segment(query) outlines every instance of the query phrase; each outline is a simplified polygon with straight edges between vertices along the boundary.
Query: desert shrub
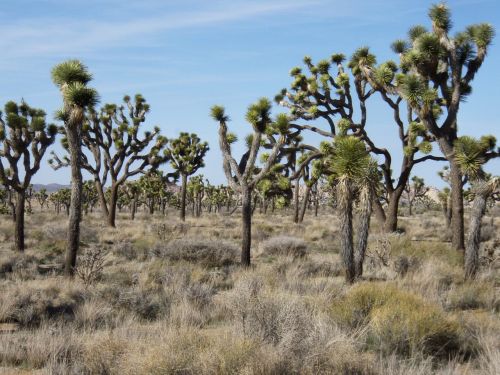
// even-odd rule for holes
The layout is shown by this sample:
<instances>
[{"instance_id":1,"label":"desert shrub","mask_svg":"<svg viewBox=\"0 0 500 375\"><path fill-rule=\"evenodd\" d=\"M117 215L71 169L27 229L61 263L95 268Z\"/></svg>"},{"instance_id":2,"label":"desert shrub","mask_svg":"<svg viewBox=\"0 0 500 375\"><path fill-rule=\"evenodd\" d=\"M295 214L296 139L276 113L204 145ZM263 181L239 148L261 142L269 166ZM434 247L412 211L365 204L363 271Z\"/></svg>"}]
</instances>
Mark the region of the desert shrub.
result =
<instances>
[{"instance_id":1,"label":"desert shrub","mask_svg":"<svg viewBox=\"0 0 500 375\"><path fill-rule=\"evenodd\" d=\"M450 291L448 295L448 301L447 306L451 309L458 309L463 310L484 308L482 309L490 309L498 311L500 310L500 300L498 299L498 295L493 285L486 283L477 281L475 282L467 282L452 289Z\"/></svg>"},{"instance_id":2,"label":"desert shrub","mask_svg":"<svg viewBox=\"0 0 500 375\"><path fill-rule=\"evenodd\" d=\"M119 365L123 357L129 349L130 342L129 344L124 338L105 331L95 333L90 337L85 337L83 346L79 360L82 368L82 373L87 374L120 374Z\"/></svg>"},{"instance_id":3,"label":"desert shrub","mask_svg":"<svg viewBox=\"0 0 500 375\"><path fill-rule=\"evenodd\" d=\"M497 232L497 230L494 224L490 223L483 223L481 227L480 239L482 243L494 239Z\"/></svg>"},{"instance_id":4,"label":"desert shrub","mask_svg":"<svg viewBox=\"0 0 500 375\"><path fill-rule=\"evenodd\" d=\"M123 257L128 260L133 260L138 258L139 254L137 250L134 246L132 242L128 240L123 240L113 244L112 248L112 252L113 254L118 256Z\"/></svg>"},{"instance_id":5,"label":"desert shrub","mask_svg":"<svg viewBox=\"0 0 500 375\"><path fill-rule=\"evenodd\" d=\"M352 288L343 299L334 304L332 313L334 318L342 324L354 328L365 325L369 331L367 343L386 354L395 353L407 356L422 352L424 355L445 356L457 354L461 349L459 324L448 318L438 306L424 301L421 297L398 289L394 286L381 283L361 283Z\"/></svg>"},{"instance_id":6,"label":"desert shrub","mask_svg":"<svg viewBox=\"0 0 500 375\"><path fill-rule=\"evenodd\" d=\"M84 249L79 256L77 266L75 270L75 274L82 282L86 288L97 281L102 277L102 273L104 266L105 258L107 254L106 249L102 246L91 246Z\"/></svg>"},{"instance_id":7,"label":"desert shrub","mask_svg":"<svg viewBox=\"0 0 500 375\"><path fill-rule=\"evenodd\" d=\"M118 297L117 304L119 307L131 312L139 318L146 321L153 321L159 319L157 318L168 316L171 302L169 296L159 290L130 289L125 291L120 292Z\"/></svg>"},{"instance_id":8,"label":"desert shrub","mask_svg":"<svg viewBox=\"0 0 500 375\"><path fill-rule=\"evenodd\" d=\"M198 264L205 267L220 267L235 264L238 260L238 256L239 252L236 246L231 243L218 240L216 241L204 239L192 239L186 238L184 239L174 240L163 247L159 247L155 249L155 255L169 259L173 261L177 261L181 260Z\"/></svg>"},{"instance_id":9,"label":"desert shrub","mask_svg":"<svg viewBox=\"0 0 500 375\"><path fill-rule=\"evenodd\" d=\"M409 271L413 271L418 267L420 263L417 257L401 255L394 260L393 264L395 272L400 276L398 277L404 277Z\"/></svg>"},{"instance_id":10,"label":"desert shrub","mask_svg":"<svg viewBox=\"0 0 500 375\"><path fill-rule=\"evenodd\" d=\"M57 282L38 285L34 281L29 284L18 284L7 290L0 295L0 322L16 322L23 326L34 326L39 325L42 321L58 319L73 319L76 308L84 301L84 295L83 291L73 284L63 283Z\"/></svg>"},{"instance_id":11,"label":"desert shrub","mask_svg":"<svg viewBox=\"0 0 500 375\"><path fill-rule=\"evenodd\" d=\"M85 329L86 330L93 330L105 327L113 326L113 321L116 315L118 315L111 305L104 301L96 299L88 299L75 310L75 323L76 327Z\"/></svg>"},{"instance_id":12,"label":"desert shrub","mask_svg":"<svg viewBox=\"0 0 500 375\"><path fill-rule=\"evenodd\" d=\"M274 255L290 256L295 258L299 258L304 257L307 253L308 248L306 242L303 240L298 238L287 236L276 236L268 239L261 244L261 249L263 254L267 255L276 256Z\"/></svg>"},{"instance_id":13,"label":"desert shrub","mask_svg":"<svg viewBox=\"0 0 500 375\"><path fill-rule=\"evenodd\" d=\"M300 352L305 344L305 338L311 326L310 316L304 305L294 298L288 295L265 293L261 291L263 283L260 278L245 274L236 284L234 289L227 296L227 305L236 322L240 325L245 336L259 339L265 342L279 347L285 353L292 355Z\"/></svg>"},{"instance_id":14,"label":"desert shrub","mask_svg":"<svg viewBox=\"0 0 500 375\"><path fill-rule=\"evenodd\" d=\"M75 336L71 330L59 327L49 327L43 326L36 330L19 331L8 335L2 335L0 342L0 374L3 366L21 366L25 368L38 369L48 366L55 366L62 363L68 363L76 356L80 349L79 343Z\"/></svg>"}]
</instances>

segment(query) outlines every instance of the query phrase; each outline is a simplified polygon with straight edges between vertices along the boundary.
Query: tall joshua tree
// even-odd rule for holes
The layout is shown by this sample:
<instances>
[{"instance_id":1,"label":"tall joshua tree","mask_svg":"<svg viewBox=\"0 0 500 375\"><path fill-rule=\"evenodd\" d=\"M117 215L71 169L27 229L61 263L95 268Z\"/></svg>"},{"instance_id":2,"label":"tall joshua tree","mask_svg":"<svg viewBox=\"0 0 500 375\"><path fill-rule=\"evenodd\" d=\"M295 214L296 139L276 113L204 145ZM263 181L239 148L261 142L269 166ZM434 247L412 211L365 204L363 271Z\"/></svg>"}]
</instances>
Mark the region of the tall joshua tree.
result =
<instances>
[{"instance_id":1,"label":"tall joshua tree","mask_svg":"<svg viewBox=\"0 0 500 375\"><path fill-rule=\"evenodd\" d=\"M464 260L465 278L470 279L475 278L479 267L479 254L481 227L481 222L486 210L487 202L492 193L500 187L500 177L489 178L483 170L482 166L487 160L487 153L495 150L496 140L493 136L482 137L480 141L468 136L462 136L457 139L454 144L455 154L455 162L460 166L462 174L466 175L471 182L472 186L472 193L474 196L470 219L469 229L466 243Z\"/></svg>"},{"instance_id":2,"label":"tall joshua tree","mask_svg":"<svg viewBox=\"0 0 500 375\"><path fill-rule=\"evenodd\" d=\"M79 245L81 215L82 217L82 163L81 134L85 116L85 111L97 103L98 97L96 90L87 86L92 77L86 66L77 60L69 60L55 66L52 70L52 80L60 89L63 100L63 108L59 111L57 116L64 124L64 131L67 138L69 157L69 163L71 167L71 200L68 233L68 240L65 263L65 275L73 277Z\"/></svg>"},{"instance_id":3,"label":"tall joshua tree","mask_svg":"<svg viewBox=\"0 0 500 375\"><path fill-rule=\"evenodd\" d=\"M340 223L340 241L341 251L346 281L350 283L354 282L356 275L356 270L353 239L353 212L354 190L359 184L364 179L369 175L369 168L371 163L371 159L364 143L357 137L345 135L338 135L332 143L323 142L321 146L321 150L326 159L325 163L329 173L332 174L336 181L336 190L338 202L338 207ZM369 206L364 209L365 213L364 218L365 218L364 225L369 224L366 219L371 211ZM363 197L366 204L370 199L370 195ZM370 194L368 189L363 195Z\"/></svg>"},{"instance_id":4,"label":"tall joshua tree","mask_svg":"<svg viewBox=\"0 0 500 375\"><path fill-rule=\"evenodd\" d=\"M237 138L228 132L227 123L229 119L222 106L212 106L211 113L212 118L219 123L219 143L223 158L223 168L230 187L241 194L242 200L242 242L241 263L245 266L250 266L251 260L251 220L252 216L251 201L253 189L264 178L278 158L280 149L285 142L289 127L288 117L284 114L278 115L274 123L270 116L271 105L268 99L262 98L256 103L249 106L246 116L247 121L253 126L253 133L249 140L249 147L238 164L232 155L231 145ZM261 145L264 141L266 136L268 143L267 147L271 149L264 163L260 168L256 168L256 162ZM277 139L272 135L277 133Z\"/></svg>"},{"instance_id":5,"label":"tall joshua tree","mask_svg":"<svg viewBox=\"0 0 500 375\"><path fill-rule=\"evenodd\" d=\"M366 169L365 174L359 178L359 213L357 233L357 246L355 249L354 257L355 267L355 277L360 278L363 273L363 267L368 241L370 222L372 211L372 204L377 194L376 189L378 178L377 164L372 159L367 165L363 165Z\"/></svg>"},{"instance_id":6,"label":"tall joshua tree","mask_svg":"<svg viewBox=\"0 0 500 375\"><path fill-rule=\"evenodd\" d=\"M425 196L429 190L429 187L425 186L425 182L424 179L414 175L411 179L411 183L408 182L405 190L407 198L408 208L408 213L410 217L412 214L412 210L413 204L417 199L425 197Z\"/></svg>"},{"instance_id":7,"label":"tall joshua tree","mask_svg":"<svg viewBox=\"0 0 500 375\"><path fill-rule=\"evenodd\" d=\"M166 157L170 160L172 168L181 176L181 204L180 217L182 221L185 221L186 205L187 183L188 176L190 176L197 172L200 168L204 167L204 158L209 148L207 142L201 142L200 138L195 134L189 134L182 131L177 139L171 139L165 151Z\"/></svg>"},{"instance_id":8,"label":"tall joshua tree","mask_svg":"<svg viewBox=\"0 0 500 375\"><path fill-rule=\"evenodd\" d=\"M418 153L427 154L432 150L431 145L432 138L426 133L425 128L413 120L411 115L407 121L403 120L402 109L403 98L393 98L382 90L382 86L374 83L374 79L370 80L361 68L365 66L374 67L377 59L366 46L356 50L348 63L351 76L344 66L345 56L341 54L334 54L327 60L322 60L314 64L310 57L305 57L304 62L307 70L296 67L289 72L294 79L289 89L284 89L275 99L282 105L289 108L294 120L301 120L318 123L318 125L292 123L291 127L301 132L310 131L328 138L336 136L337 131L335 127L346 128L354 135L365 141L370 152L382 158L381 168L387 204L387 209L383 209L378 197L374 197L374 211L388 233L397 230L397 215L399 202L414 165L429 160L439 160L443 158L431 155L419 155ZM367 126L368 122L367 102L378 91L393 113L395 126L404 154L399 173L395 175L395 169L392 164L393 159L390 151L375 144L370 135L370 131ZM386 80L394 78L394 64L385 63L380 68L380 76ZM312 153L310 158L319 157L319 154ZM321 123L327 124L326 128L321 127Z\"/></svg>"},{"instance_id":9,"label":"tall joshua tree","mask_svg":"<svg viewBox=\"0 0 500 375\"><path fill-rule=\"evenodd\" d=\"M0 183L16 193L15 220L15 248L19 251L24 251L25 247L24 236L24 220L26 192L30 187L32 176L39 171L41 161L48 147L54 142L57 132L57 126L52 124L46 125L46 113L39 109L32 108L23 102L19 105L11 101L5 104L5 121L0 110ZM18 165L22 158L22 172ZM3 158L8 163L4 166Z\"/></svg>"},{"instance_id":10,"label":"tall joshua tree","mask_svg":"<svg viewBox=\"0 0 500 375\"><path fill-rule=\"evenodd\" d=\"M145 121L150 108L143 96L137 93L133 100L128 95L123 98L123 105L107 104L97 111L90 107L87 112L82 130L82 143L85 149L89 150L93 160L84 153L82 155L82 167L93 176L102 209L106 217L109 226L115 227L117 202L119 189L129 178L141 173L156 169L168 159L161 153L168 140L159 134L160 130L157 126L151 131L146 131L142 137L139 133L142 125ZM60 159L53 152L52 165L56 168L68 165L69 161L67 157ZM110 182L108 199L105 194L105 186ZM63 142L67 149L68 142Z\"/></svg>"},{"instance_id":11,"label":"tall joshua tree","mask_svg":"<svg viewBox=\"0 0 500 375\"><path fill-rule=\"evenodd\" d=\"M361 63L360 66L367 78L379 85L383 85L386 92L404 98L419 121L436 140L450 166L451 201L452 209L452 246L457 249L464 249L463 196L462 171L455 158L454 144L458 136L458 123L457 118L461 102L471 93L471 84L483 63L494 36L494 28L486 23L472 25L451 37L450 33L452 26L450 9L443 3L432 6L428 13L433 26L430 31L423 26L415 26L409 30L409 41L399 40L393 43L393 48L400 56L399 72L392 78L385 80L375 78L380 72L367 64ZM498 156L490 153L487 158Z\"/></svg>"}]
</instances>

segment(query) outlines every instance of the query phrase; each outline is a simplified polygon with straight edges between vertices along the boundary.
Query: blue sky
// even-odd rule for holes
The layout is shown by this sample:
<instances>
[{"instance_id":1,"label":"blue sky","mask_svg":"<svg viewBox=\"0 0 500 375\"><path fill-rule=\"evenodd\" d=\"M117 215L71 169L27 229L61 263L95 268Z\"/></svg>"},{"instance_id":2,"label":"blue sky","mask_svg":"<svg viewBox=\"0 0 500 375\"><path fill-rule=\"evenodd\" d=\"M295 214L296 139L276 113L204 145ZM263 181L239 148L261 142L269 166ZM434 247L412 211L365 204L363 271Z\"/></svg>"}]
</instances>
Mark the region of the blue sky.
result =
<instances>
[{"instance_id":1,"label":"blue sky","mask_svg":"<svg viewBox=\"0 0 500 375\"><path fill-rule=\"evenodd\" d=\"M65 1L61 0L5 0L0 9L0 73L0 103L23 98L32 106L45 109L50 118L62 102L50 79L52 65L69 58L77 58L83 61L94 75L93 85L100 93L102 103L120 102L124 94L142 93L151 105L146 127L160 126L165 137L174 137L181 131L196 132L211 145L203 174L214 183L225 183L217 141L217 126L208 116L209 108L214 104L224 104L232 120L229 127L243 138L251 129L243 120L247 105L263 96L273 97L282 88L290 84L289 69L300 64L304 55L310 55L317 61L339 51L349 56L358 46L369 45L380 61L395 57L389 47L392 41L405 35L409 27L416 24L429 25L426 11L431 1L307 0L242 1L238 0L144 0L140 1L110 0ZM500 46L497 38L473 86L473 95L462 105L459 120L460 133L473 135L492 134L500 139L500 121L498 116L500 77ZM455 31L471 23L488 22L500 30L500 5L497 0L456 0L447 2L452 9ZM368 131L379 145L393 149L395 154L394 169L399 168L397 136L391 114L378 98L368 104ZM54 171L44 162L41 170L34 178L35 183L69 183L69 170ZM441 182L435 173L443 164L429 162L414 169L414 173L424 177L428 183L439 186ZM500 174L500 161L489 163L488 171Z\"/></svg>"}]
</instances>

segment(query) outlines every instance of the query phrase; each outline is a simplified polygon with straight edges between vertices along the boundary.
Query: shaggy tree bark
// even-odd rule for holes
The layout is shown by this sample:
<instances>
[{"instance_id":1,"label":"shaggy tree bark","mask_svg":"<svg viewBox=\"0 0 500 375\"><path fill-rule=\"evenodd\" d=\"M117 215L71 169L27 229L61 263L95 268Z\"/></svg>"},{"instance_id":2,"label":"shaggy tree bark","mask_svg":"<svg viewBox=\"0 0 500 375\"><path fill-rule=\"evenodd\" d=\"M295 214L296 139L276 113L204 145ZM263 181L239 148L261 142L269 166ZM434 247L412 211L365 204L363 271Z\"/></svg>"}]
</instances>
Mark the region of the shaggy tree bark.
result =
<instances>
[{"instance_id":1,"label":"shaggy tree bark","mask_svg":"<svg viewBox=\"0 0 500 375\"><path fill-rule=\"evenodd\" d=\"M497 187L500 180L497 178L489 182L479 182L475 189L475 196L471 213L469 229L465 251L464 268L465 266L465 279L474 279L477 274L479 266L479 253L481 229L481 222L486 210L487 199Z\"/></svg>"},{"instance_id":2,"label":"shaggy tree bark","mask_svg":"<svg viewBox=\"0 0 500 375\"><path fill-rule=\"evenodd\" d=\"M82 188L83 182L81 170L81 138L79 126L72 124L66 130L68 145L68 149L70 157L71 177L71 203L69 209L68 244L65 261L65 274L72 277L75 268L80 236L80 225L82 213Z\"/></svg>"},{"instance_id":3,"label":"shaggy tree bark","mask_svg":"<svg viewBox=\"0 0 500 375\"><path fill-rule=\"evenodd\" d=\"M342 259L345 271L345 278L347 283L353 283L355 279L355 269L354 258L353 237L352 214L352 194L350 181L347 179L343 179L337 184L338 200L338 206L340 225L340 238L342 253Z\"/></svg>"},{"instance_id":4,"label":"shaggy tree bark","mask_svg":"<svg viewBox=\"0 0 500 375\"><path fill-rule=\"evenodd\" d=\"M359 200L360 202L359 225L357 230L358 240L356 251L354 255L355 267L355 277L358 278L362 276L363 272L363 265L367 248L371 214L372 211L373 189L367 184L362 187Z\"/></svg>"}]
</instances>

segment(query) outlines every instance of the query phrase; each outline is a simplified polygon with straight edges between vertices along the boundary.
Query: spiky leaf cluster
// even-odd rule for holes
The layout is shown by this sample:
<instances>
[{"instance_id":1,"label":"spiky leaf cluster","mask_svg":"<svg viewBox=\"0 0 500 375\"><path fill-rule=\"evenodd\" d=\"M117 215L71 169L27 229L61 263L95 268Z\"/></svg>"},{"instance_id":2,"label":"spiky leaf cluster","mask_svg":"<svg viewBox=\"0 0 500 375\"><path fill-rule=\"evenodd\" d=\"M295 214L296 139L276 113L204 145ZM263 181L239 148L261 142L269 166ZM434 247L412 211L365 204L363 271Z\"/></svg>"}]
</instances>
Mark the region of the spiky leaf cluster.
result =
<instances>
[{"instance_id":1,"label":"spiky leaf cluster","mask_svg":"<svg viewBox=\"0 0 500 375\"><path fill-rule=\"evenodd\" d=\"M172 139L169 142L165 150L165 156L170 160L172 168L173 168L181 174L186 175L191 175L204 166L204 158L209 148L207 142L201 142L201 140L196 134L192 134L181 132L178 138Z\"/></svg>"}]
</instances>

